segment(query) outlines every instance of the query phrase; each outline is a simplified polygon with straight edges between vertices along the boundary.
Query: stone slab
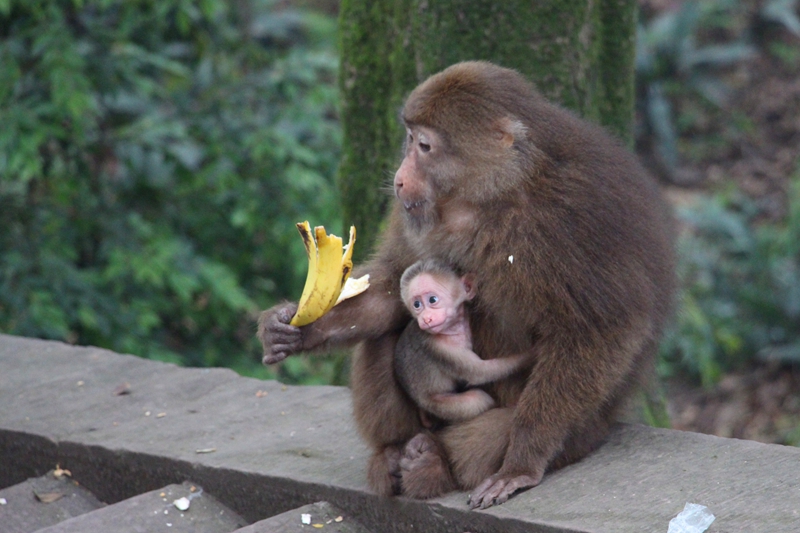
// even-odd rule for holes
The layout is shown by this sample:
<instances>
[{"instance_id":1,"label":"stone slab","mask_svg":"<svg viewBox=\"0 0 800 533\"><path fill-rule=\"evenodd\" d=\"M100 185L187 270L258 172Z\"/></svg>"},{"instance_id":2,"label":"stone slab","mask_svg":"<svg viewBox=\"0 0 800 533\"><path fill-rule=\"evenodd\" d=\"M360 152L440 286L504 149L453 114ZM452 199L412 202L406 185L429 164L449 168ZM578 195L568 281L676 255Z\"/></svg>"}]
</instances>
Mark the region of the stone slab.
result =
<instances>
[{"instance_id":1,"label":"stone slab","mask_svg":"<svg viewBox=\"0 0 800 533\"><path fill-rule=\"evenodd\" d=\"M101 508L104 504L88 491L67 476L55 477L52 471L38 478L32 478L13 486L0 490L0 532L5 533L32 533L38 530Z\"/></svg>"},{"instance_id":2,"label":"stone slab","mask_svg":"<svg viewBox=\"0 0 800 533\"><path fill-rule=\"evenodd\" d=\"M315 501L329 501L374 531L482 531L615 532L664 531L686 502L706 504L717 517L708 533L765 532L800 532L800 449L640 426L620 426L601 449L579 463L547 476L540 486L518 495L504 505L480 512L467 512L466 495L458 492L430 502L375 498L365 487L365 467L369 453L354 430L348 389L335 387L286 387L279 383L239 377L233 371L218 369L186 369L96 349L0 335L0 445L14 452L10 465L0 465L0 486L18 481L22 465L57 459L104 501L110 502L159 486L192 478L252 523Z\"/></svg>"},{"instance_id":3,"label":"stone slab","mask_svg":"<svg viewBox=\"0 0 800 533\"><path fill-rule=\"evenodd\" d=\"M180 485L171 485L62 522L56 525L41 530L37 533L83 533L92 532L115 533L150 533L160 531L175 533L229 533L247 524L242 518L195 485L187 482ZM189 508L181 511L174 505L175 501L182 498L189 498Z\"/></svg>"},{"instance_id":4,"label":"stone slab","mask_svg":"<svg viewBox=\"0 0 800 533\"><path fill-rule=\"evenodd\" d=\"M327 502L316 502L275 516L240 529L235 533L309 533L313 531L320 531L320 533L369 533L371 532L359 524L356 519L335 506Z\"/></svg>"}]
</instances>

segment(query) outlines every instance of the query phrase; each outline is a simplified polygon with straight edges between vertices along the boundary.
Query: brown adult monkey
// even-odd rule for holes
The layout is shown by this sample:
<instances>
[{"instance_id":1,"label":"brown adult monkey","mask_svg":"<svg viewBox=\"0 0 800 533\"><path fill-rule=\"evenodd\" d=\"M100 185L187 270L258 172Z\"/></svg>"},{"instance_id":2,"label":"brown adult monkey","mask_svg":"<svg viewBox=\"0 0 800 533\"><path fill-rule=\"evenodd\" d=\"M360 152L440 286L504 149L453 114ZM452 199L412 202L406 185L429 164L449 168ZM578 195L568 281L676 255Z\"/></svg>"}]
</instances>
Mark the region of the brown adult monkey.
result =
<instances>
[{"instance_id":1,"label":"brown adult monkey","mask_svg":"<svg viewBox=\"0 0 800 533\"><path fill-rule=\"evenodd\" d=\"M373 450L368 473L370 484L381 494L401 491L412 497L432 496L455 487L471 490L470 506L484 508L504 501L517 490L539 484L546 471L580 459L601 443L616 415L651 366L672 303L673 277L671 222L657 188L633 156L599 128L546 101L518 73L483 62L459 63L426 80L411 93L401 115L407 127L405 156L395 176L396 201L376 255L361 271L371 273L371 287L363 294L344 302L313 324L299 329L287 325L295 306L287 303L262 313L258 332L265 349L264 362L272 363L301 350L319 350L359 342L351 376L356 423ZM472 304L470 320L475 352L500 357L527 352L535 363L528 375L514 376L490 388L499 407L431 435L421 432L413 404L397 385L391 366L396 339L410 318L397 295L400 275L413 261L435 257L463 272L472 272L480 290Z\"/></svg>"},{"instance_id":2,"label":"brown adult monkey","mask_svg":"<svg viewBox=\"0 0 800 533\"><path fill-rule=\"evenodd\" d=\"M467 303L474 298L476 291L470 275L460 276L450 268L433 258L416 262L404 272L400 282L401 297L413 318L401 335L395 350L394 367L397 378L403 388L421 409L422 422L427 428L432 426L428 413L444 421L462 421L473 418L495 406L496 402L489 394L475 386L505 378L521 368L526 358L522 355L484 360L472 350L472 339L467 308Z\"/></svg>"}]
</instances>

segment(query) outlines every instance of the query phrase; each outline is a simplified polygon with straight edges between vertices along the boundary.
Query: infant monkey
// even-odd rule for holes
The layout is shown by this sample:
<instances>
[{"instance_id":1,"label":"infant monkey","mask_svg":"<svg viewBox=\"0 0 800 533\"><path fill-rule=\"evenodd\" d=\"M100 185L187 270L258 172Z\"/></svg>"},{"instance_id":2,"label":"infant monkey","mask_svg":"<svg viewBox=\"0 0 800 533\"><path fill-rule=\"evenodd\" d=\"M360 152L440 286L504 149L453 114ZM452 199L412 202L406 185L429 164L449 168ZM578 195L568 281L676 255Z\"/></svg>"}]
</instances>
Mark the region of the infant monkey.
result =
<instances>
[{"instance_id":1,"label":"infant monkey","mask_svg":"<svg viewBox=\"0 0 800 533\"><path fill-rule=\"evenodd\" d=\"M471 333L466 305L475 295L474 281L470 275L460 276L451 268L434 260L423 260L411 265L402 276L400 284L402 301L408 308L415 320L409 323L399 339L395 349L394 366L396 375L402 387L422 410L421 416L423 425L430 427L425 411L445 421L463 421L477 416L493 407L495 403L491 396L481 389L471 387L507 377L521 367L525 359L523 355L485 360L472 351Z\"/></svg>"}]
</instances>

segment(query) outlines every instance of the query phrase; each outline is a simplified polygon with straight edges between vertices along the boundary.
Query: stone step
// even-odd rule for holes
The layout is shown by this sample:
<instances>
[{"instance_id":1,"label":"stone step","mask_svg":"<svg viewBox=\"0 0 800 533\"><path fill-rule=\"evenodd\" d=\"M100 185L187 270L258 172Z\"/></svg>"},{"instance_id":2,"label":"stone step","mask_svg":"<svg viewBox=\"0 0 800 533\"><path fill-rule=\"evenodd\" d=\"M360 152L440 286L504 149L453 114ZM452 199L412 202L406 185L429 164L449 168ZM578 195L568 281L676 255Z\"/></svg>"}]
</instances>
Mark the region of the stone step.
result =
<instances>
[{"instance_id":1,"label":"stone step","mask_svg":"<svg viewBox=\"0 0 800 533\"><path fill-rule=\"evenodd\" d=\"M229 533L245 526L247 522L198 486L186 482L180 485L175 484L130 498L83 515L72 518L38 531L38 533L149 533L158 532L181 533ZM175 503L184 497L189 506L183 510L178 508Z\"/></svg>"},{"instance_id":2,"label":"stone step","mask_svg":"<svg viewBox=\"0 0 800 533\"><path fill-rule=\"evenodd\" d=\"M460 491L429 501L378 497L365 487L370 453L354 428L350 390L337 387L296 387L241 377L228 370L184 368L87 347L0 335L0 487L11 486L42 474L59 463L102 501L117 502L179 480L192 479L252 524L313 502L329 501L372 531L389 533L426 532L546 531L556 533L631 533L667 531L669 521L689 503L706 505L717 518L708 533L797 533L800 529L800 449L633 425L616 426L603 446L580 462L545 476L541 485L517 495L504 504L484 511L468 511L466 494ZM150 531L171 531L165 526ZM85 528L92 533L103 528Z\"/></svg>"},{"instance_id":3,"label":"stone step","mask_svg":"<svg viewBox=\"0 0 800 533\"><path fill-rule=\"evenodd\" d=\"M236 533L309 533L313 531L319 531L323 533L373 533L360 524L354 518L328 502L322 501L288 511L237 530Z\"/></svg>"},{"instance_id":4,"label":"stone step","mask_svg":"<svg viewBox=\"0 0 800 533\"><path fill-rule=\"evenodd\" d=\"M36 478L31 478L19 484L0 490L0 530L4 533L32 533L38 530L52 526L69 519L91 512L104 506L94 495L64 474L56 477L53 470L46 475Z\"/></svg>"}]
</instances>

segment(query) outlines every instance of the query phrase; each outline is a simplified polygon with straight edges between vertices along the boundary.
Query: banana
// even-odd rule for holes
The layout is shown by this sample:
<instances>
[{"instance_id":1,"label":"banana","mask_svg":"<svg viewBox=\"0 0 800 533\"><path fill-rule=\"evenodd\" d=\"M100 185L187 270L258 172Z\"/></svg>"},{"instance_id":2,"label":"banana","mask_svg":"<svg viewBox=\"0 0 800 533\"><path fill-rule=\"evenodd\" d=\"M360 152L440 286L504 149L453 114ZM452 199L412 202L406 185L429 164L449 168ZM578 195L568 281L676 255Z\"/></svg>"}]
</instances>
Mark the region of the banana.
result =
<instances>
[{"instance_id":1,"label":"banana","mask_svg":"<svg viewBox=\"0 0 800 533\"><path fill-rule=\"evenodd\" d=\"M327 234L323 226L316 226L312 235L309 222L296 223L303 240L308 258L308 272L304 288L298 305L298 309L290 324L297 326L303 326L312 323L326 313L341 300L340 296L353 268L352 257L356 236L355 226L350 226L349 243L343 247L342 238ZM364 282L362 277L358 292L363 292L368 284L368 279L363 289ZM348 290L345 298L358 294Z\"/></svg>"}]
</instances>

